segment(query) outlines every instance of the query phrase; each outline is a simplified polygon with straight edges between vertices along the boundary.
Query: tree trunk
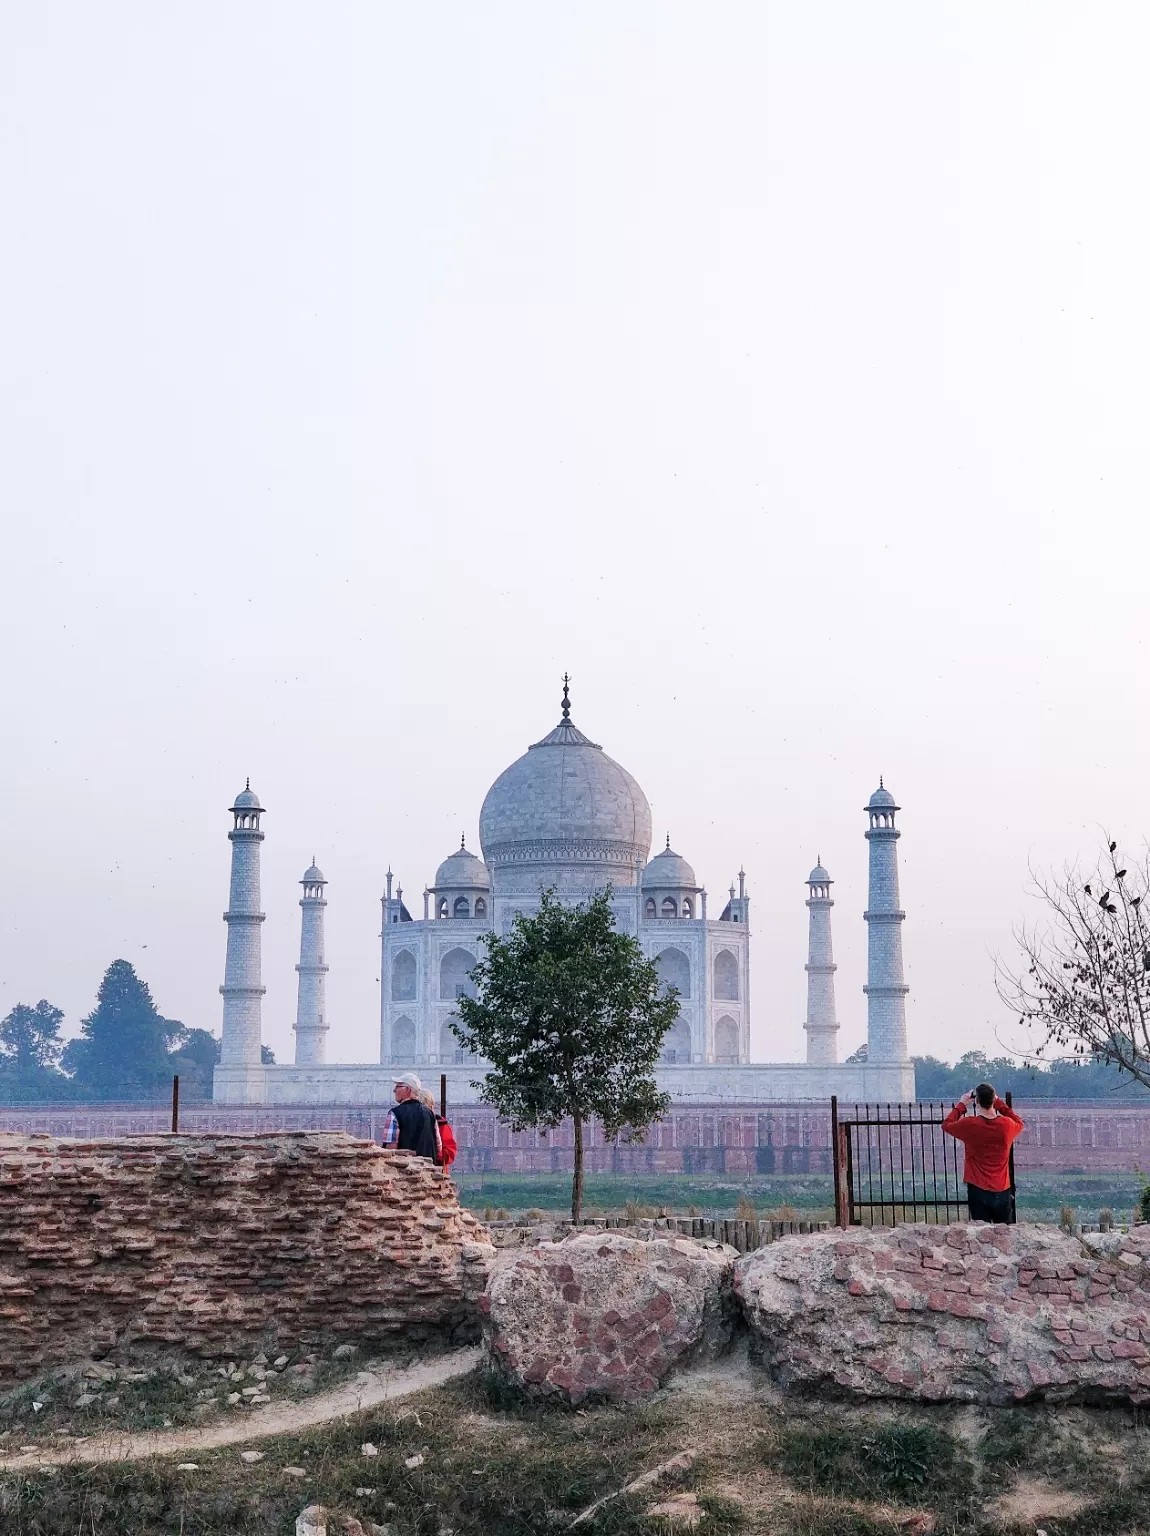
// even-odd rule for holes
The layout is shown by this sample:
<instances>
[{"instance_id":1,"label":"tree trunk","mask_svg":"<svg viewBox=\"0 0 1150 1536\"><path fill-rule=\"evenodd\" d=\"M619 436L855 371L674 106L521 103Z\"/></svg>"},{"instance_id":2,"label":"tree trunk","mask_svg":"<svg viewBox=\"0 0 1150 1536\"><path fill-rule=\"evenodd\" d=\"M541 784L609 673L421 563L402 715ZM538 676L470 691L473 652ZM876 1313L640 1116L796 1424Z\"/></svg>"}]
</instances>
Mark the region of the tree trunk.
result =
<instances>
[{"instance_id":1,"label":"tree trunk","mask_svg":"<svg viewBox=\"0 0 1150 1536\"><path fill-rule=\"evenodd\" d=\"M583 1124L580 1116L577 1112L573 1117L574 1135L574 1165L572 1191L572 1222L577 1225L581 1219L584 1181L583 1170Z\"/></svg>"}]
</instances>

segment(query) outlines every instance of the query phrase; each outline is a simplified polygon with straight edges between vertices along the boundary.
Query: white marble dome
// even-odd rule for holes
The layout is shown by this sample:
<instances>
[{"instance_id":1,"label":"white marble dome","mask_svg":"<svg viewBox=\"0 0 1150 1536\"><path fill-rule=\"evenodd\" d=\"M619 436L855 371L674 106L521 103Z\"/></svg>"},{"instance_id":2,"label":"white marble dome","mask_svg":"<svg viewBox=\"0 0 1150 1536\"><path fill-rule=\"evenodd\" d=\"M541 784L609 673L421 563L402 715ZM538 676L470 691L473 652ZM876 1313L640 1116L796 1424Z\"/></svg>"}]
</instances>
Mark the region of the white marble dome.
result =
<instances>
[{"instance_id":1,"label":"white marble dome","mask_svg":"<svg viewBox=\"0 0 1150 1536\"><path fill-rule=\"evenodd\" d=\"M465 848L461 843L461 847L448 857L438 868L433 889L438 890L444 889L487 890L491 887L490 873L482 860Z\"/></svg>"},{"instance_id":2,"label":"white marble dome","mask_svg":"<svg viewBox=\"0 0 1150 1536\"><path fill-rule=\"evenodd\" d=\"M689 890L694 891L699 889L694 870L687 860L670 848L669 839L666 848L650 861L643 874L642 883L643 890Z\"/></svg>"},{"instance_id":3,"label":"white marble dome","mask_svg":"<svg viewBox=\"0 0 1150 1536\"><path fill-rule=\"evenodd\" d=\"M565 699L563 717L558 726L511 765L497 779L486 795L480 815L480 837L485 861L498 879L500 871L529 873L530 867L541 867L540 880L557 885L634 884L636 863L645 863L651 842L651 812L646 796L634 778L573 725ZM570 881L557 872L567 870Z\"/></svg>"}]
</instances>

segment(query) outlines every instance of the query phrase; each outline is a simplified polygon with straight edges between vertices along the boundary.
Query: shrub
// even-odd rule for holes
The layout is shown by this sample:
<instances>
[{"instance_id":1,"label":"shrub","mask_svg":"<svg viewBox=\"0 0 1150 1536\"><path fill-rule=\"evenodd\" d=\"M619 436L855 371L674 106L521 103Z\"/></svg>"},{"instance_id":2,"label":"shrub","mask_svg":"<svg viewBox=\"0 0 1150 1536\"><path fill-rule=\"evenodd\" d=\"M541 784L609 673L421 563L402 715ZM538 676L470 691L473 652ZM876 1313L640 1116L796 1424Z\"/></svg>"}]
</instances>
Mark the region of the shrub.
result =
<instances>
[{"instance_id":1,"label":"shrub","mask_svg":"<svg viewBox=\"0 0 1150 1536\"><path fill-rule=\"evenodd\" d=\"M1075 1209L1067 1204L1063 1204L1060 1208L1059 1215L1059 1226L1067 1232L1071 1232L1076 1220L1076 1214Z\"/></svg>"},{"instance_id":2,"label":"shrub","mask_svg":"<svg viewBox=\"0 0 1150 1536\"><path fill-rule=\"evenodd\" d=\"M946 1431L930 1425L911 1425L894 1422L864 1434L837 1427L794 1425L783 1432L776 1455L784 1472L815 1492L864 1496L921 1494L924 1490L936 1490L951 1498L965 1498L972 1486L972 1468L955 1441Z\"/></svg>"},{"instance_id":3,"label":"shrub","mask_svg":"<svg viewBox=\"0 0 1150 1536\"><path fill-rule=\"evenodd\" d=\"M1113 1225L1114 1217L1112 1208L1104 1207L1099 1210L1098 1217L1100 1230L1107 1231L1111 1229Z\"/></svg>"}]
</instances>

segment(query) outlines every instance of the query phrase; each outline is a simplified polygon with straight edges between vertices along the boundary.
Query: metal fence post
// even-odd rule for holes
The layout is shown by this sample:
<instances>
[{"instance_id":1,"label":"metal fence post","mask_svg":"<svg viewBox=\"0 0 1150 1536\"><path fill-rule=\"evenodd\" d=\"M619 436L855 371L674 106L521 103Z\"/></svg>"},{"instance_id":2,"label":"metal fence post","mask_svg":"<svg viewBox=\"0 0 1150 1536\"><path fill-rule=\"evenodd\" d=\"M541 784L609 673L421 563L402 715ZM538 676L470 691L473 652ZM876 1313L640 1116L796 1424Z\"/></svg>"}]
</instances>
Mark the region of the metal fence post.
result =
<instances>
[{"instance_id":1,"label":"metal fence post","mask_svg":"<svg viewBox=\"0 0 1150 1536\"><path fill-rule=\"evenodd\" d=\"M440 1114L441 1118L446 1119L447 1098L447 1078L445 1073L441 1073L440 1078Z\"/></svg>"},{"instance_id":2,"label":"metal fence post","mask_svg":"<svg viewBox=\"0 0 1150 1536\"><path fill-rule=\"evenodd\" d=\"M173 1075L172 1088L171 1129L173 1133L178 1132L179 1124L179 1075Z\"/></svg>"},{"instance_id":3,"label":"metal fence post","mask_svg":"<svg viewBox=\"0 0 1150 1536\"><path fill-rule=\"evenodd\" d=\"M1015 1171L1014 1140L1009 1147L1008 1162L1010 1200L1009 1224L1017 1224L1016 1199L1016 1180ZM1013 1099L1012 1092L1007 1090L1004 1101L1009 1108L1013 1108Z\"/></svg>"}]
</instances>

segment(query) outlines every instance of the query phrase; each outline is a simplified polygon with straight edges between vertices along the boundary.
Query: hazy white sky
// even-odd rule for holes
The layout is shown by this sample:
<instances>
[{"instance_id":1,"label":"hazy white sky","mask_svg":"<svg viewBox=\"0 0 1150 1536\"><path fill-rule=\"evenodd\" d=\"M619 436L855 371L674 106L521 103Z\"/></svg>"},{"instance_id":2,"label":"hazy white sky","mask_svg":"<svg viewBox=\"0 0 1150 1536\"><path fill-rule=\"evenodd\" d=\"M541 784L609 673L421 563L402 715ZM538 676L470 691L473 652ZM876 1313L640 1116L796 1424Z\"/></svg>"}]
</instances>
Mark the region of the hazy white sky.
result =
<instances>
[{"instance_id":1,"label":"hazy white sky","mask_svg":"<svg viewBox=\"0 0 1150 1536\"><path fill-rule=\"evenodd\" d=\"M953 1056L1009 1026L993 993L992 957L1026 907L1027 869L1092 850L1102 823L1134 845L1146 831L1147 356L1150 348L1145 4L538 4L8 5L0 29L0 502L4 515L1 1008L47 995L76 1028L112 958L135 962L166 1014L218 1030L228 875L227 806L248 773L264 802L265 1040L290 1060L301 874L314 852L328 877L329 1056L377 1058L379 897L389 862L413 905L463 831L475 848L479 805L495 774L556 722L562 671L573 674L573 718L645 785L658 831L693 861L715 911L741 862L752 894L752 1036L758 1059L798 1059L803 1049L806 873L820 852L833 877L843 1054L864 1038L865 802L882 772L900 800L911 1049Z\"/></svg>"}]
</instances>

